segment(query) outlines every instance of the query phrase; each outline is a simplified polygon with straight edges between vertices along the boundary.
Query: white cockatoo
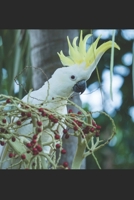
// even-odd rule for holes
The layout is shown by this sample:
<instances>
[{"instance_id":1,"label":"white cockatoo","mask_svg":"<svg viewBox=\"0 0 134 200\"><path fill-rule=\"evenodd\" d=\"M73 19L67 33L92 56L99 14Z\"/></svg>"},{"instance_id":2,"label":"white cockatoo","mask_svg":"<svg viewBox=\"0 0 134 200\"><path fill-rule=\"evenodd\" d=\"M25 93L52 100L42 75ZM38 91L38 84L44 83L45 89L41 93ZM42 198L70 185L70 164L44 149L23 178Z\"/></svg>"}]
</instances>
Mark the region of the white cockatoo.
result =
<instances>
[{"instance_id":1,"label":"white cockatoo","mask_svg":"<svg viewBox=\"0 0 134 200\"><path fill-rule=\"evenodd\" d=\"M68 37L67 38L69 50L69 56L65 56L62 51L58 55L64 67L57 69L49 80L45 82L43 86L39 89L30 93L30 95L27 95L21 100L30 104L43 104L42 107L46 108L51 111L53 110L61 114L67 114L67 108L66 106L67 102L67 98L69 98L73 92L82 93L86 90L86 82L90 77L92 73L95 69L98 63L102 56L108 49L112 47L112 41L105 42L97 48L97 45L101 37L99 37L91 44L88 50L86 48L86 43L91 34L86 35L83 40L82 35L82 30L81 32L78 46L76 43L78 37L74 37L72 44L72 46ZM42 134L41 139L42 142L48 142L52 140L53 131L46 128ZM29 124L18 129L18 133L22 134L26 134L32 132L33 125ZM2 152L1 161L8 157L7 146L5 146ZM43 149L44 152L49 154L51 147L46 145ZM3 170L9 166L10 161L7 161L2 164ZM62 127L58 126L60 136L62 137ZM114 48L120 49L118 45L114 41ZM58 123L56 123L53 128L53 130L57 130ZM45 127L47 123L47 120L43 126ZM17 166L13 168L18 168L18 166Z\"/></svg>"}]
</instances>

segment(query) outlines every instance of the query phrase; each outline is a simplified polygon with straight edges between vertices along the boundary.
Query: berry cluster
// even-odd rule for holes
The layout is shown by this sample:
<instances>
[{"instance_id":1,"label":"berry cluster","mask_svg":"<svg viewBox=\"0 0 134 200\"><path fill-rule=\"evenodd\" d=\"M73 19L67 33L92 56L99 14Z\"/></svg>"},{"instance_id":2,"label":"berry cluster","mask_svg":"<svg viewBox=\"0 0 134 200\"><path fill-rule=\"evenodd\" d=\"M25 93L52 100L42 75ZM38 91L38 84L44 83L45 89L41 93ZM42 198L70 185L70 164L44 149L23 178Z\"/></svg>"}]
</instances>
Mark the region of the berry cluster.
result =
<instances>
[{"instance_id":1,"label":"berry cluster","mask_svg":"<svg viewBox=\"0 0 134 200\"><path fill-rule=\"evenodd\" d=\"M92 125L85 125L83 120L81 120L82 113L79 111L77 112L77 116L74 112L73 114L73 110L70 109L68 112L68 115L69 113L72 117L73 115L73 123L72 121L73 129L74 131L78 131L79 130L79 126L83 132L85 136L90 133L94 133L95 136L98 137L100 136L100 132L101 126L97 125L93 119L92 121ZM64 129L63 132L65 134L65 138L69 138L68 130L66 129ZM82 136L83 138L83 135Z\"/></svg>"},{"instance_id":2,"label":"berry cluster","mask_svg":"<svg viewBox=\"0 0 134 200\"><path fill-rule=\"evenodd\" d=\"M65 139L69 139L71 134L75 136L80 138L79 142L80 141L82 145L86 145L86 141L85 143L83 139L84 137L88 143L91 134L91 136L99 137L101 128L92 118L90 113L81 110L76 113L74 113L72 109L68 110L67 115L63 116L63 114L58 114L54 111L49 110L45 108L41 107L43 104L38 108L37 105L27 105L26 103L18 101L18 102L14 104L14 98L7 98L6 103L3 105L12 104L7 106L16 106L15 112L9 111L7 117L6 112L1 115L0 124L0 130L1 138L0 143L3 147L8 142L9 138L12 143L12 152L9 153L9 158L13 158L16 155L23 160L31 158L35 158L34 163L37 157L34 157L39 154L39 157L43 155L43 149L40 143L40 138L42 134L45 134L45 123L48 124L48 128L52 131L54 135L52 143L52 148L54 143L54 148L55 152L51 151L52 153L56 153L56 150L60 152L60 156L67 153L65 149L63 148L61 139L62 135ZM14 129L16 131L20 128L25 125L24 120L28 124L33 124L33 128L30 133L27 133L31 140L26 143L24 139L25 153L16 154L15 148L13 148L15 144L19 141L17 133L18 132L13 132L9 131ZM61 168L69 169L68 162L64 161ZM58 132L59 126L63 127L63 122L66 127L63 130L62 134ZM53 131L53 127L57 127L55 132ZM95 142L99 140L99 138L96 138ZM15 105L21 105L19 108ZM3 113L3 107L0 111ZM18 120L16 122L15 120L17 116ZM64 117L65 121L61 121ZM52 157L50 152L50 157L50 160ZM58 169L58 165L53 165L56 166ZM7 120L9 118L12 120ZM26 137L23 134L22 136ZM11 121L11 123L8 122ZM5 135L10 134L11 135Z\"/></svg>"},{"instance_id":3,"label":"berry cluster","mask_svg":"<svg viewBox=\"0 0 134 200\"><path fill-rule=\"evenodd\" d=\"M38 110L41 114L43 117L48 117L48 118L51 122L56 123L58 122L58 119L52 114L48 114L48 110L47 109L43 110L45 109L41 107L41 108L38 109Z\"/></svg>"},{"instance_id":4,"label":"berry cluster","mask_svg":"<svg viewBox=\"0 0 134 200\"><path fill-rule=\"evenodd\" d=\"M37 135L35 134L32 139L31 142L27 143L26 144L27 148L31 150L30 151L28 149L27 153L31 153L29 152L31 151L33 155L36 155L40 153L38 152L42 152L42 148L38 143L36 139L37 139Z\"/></svg>"}]
</instances>

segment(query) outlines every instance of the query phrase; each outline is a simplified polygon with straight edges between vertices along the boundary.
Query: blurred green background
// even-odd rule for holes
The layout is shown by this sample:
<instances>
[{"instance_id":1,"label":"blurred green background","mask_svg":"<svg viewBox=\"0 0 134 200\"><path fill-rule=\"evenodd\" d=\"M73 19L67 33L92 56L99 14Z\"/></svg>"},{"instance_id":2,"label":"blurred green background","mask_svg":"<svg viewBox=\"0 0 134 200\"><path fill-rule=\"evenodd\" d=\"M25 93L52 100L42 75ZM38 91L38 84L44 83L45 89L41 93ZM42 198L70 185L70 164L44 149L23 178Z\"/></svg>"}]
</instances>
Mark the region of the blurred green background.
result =
<instances>
[{"instance_id":1,"label":"blurred green background","mask_svg":"<svg viewBox=\"0 0 134 200\"><path fill-rule=\"evenodd\" d=\"M102 104L102 110L110 114L110 116L114 119L117 129L116 135L110 143L106 146L97 152L95 154L100 164L103 169L134 169L134 102L133 97L132 74L133 45L134 35L134 30L116 30L115 42L120 46L121 50L115 50L114 67L114 73L115 79L113 77L113 85L116 79L116 84L118 87L113 90L113 98L116 91L115 105L117 100L118 106L113 106L111 102L110 96L110 92L106 92L106 76L109 80L111 75L108 75L110 62L110 50L107 51L101 59L98 65L98 69L101 83L98 82L97 74L95 70L88 82L88 86L89 92L86 96L87 100L83 102L83 108L93 110L98 110L98 108L91 105L94 100L91 101L93 94L95 99L101 98ZM21 98L26 94L24 88L28 91L32 88L32 72L31 68L19 75L20 72L27 66L31 66L30 51L30 46L28 30L2 30L1 28L0 33L0 94L12 95ZM102 126L101 137L104 139L108 138L111 128L111 123L109 119L102 115L96 115L95 119L98 124ZM108 40L111 40L112 36L110 30L100 30L96 29L92 30L90 29L88 30L84 30L84 35L92 32L93 36L91 40L89 40L89 46L91 42L92 42L102 33L101 39L99 43L100 44ZM87 169L96 169L98 168L92 156L87 157ZM18 83L23 85L23 87L16 85L14 79L17 76ZM103 93L103 96L97 97L98 93ZM88 103L88 98L90 100Z\"/></svg>"}]
</instances>

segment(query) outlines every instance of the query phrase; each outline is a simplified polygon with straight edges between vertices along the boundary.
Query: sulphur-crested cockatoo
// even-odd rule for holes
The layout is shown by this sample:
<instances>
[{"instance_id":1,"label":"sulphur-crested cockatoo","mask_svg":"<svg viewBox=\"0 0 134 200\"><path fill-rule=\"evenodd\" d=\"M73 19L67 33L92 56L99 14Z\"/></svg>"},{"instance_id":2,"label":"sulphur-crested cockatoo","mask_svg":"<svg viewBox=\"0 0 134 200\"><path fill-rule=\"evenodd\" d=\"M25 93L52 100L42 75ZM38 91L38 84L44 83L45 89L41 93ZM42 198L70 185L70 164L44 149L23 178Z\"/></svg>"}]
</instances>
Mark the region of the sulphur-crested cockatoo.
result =
<instances>
[{"instance_id":1,"label":"sulphur-crested cockatoo","mask_svg":"<svg viewBox=\"0 0 134 200\"><path fill-rule=\"evenodd\" d=\"M64 67L57 69L49 80L45 82L43 86L39 89L30 93L30 96L26 95L21 101L27 102L31 104L39 104L43 103L43 107L52 110L54 110L59 113L63 114L67 114L67 109L66 105L67 101L63 98L68 98L73 92L82 93L86 90L86 82L90 77L92 73L95 69L100 59L105 52L107 50L112 47L112 41L105 42L97 48L97 45L101 37L99 37L91 44L88 50L86 48L86 43L91 34L86 35L83 40L82 35L82 31L81 31L79 43L77 46L76 42L79 37L74 37L73 41L71 46L68 36L67 39L69 50L69 56L65 56L62 51L58 55ZM52 137L48 134L53 134L47 127L41 137L42 142L46 142L51 141ZM26 134L32 131L32 123L17 130L21 134ZM3 150L1 160L5 160L8 156L7 149L7 145ZM43 150L46 154L50 152L50 146L45 146ZM2 164L2 168L8 168L10 161L7 161ZM60 127L58 128L60 129L59 133L62 137L62 128ZM119 47L114 41L114 47L119 49ZM52 128L57 130L58 123ZM17 166L13 168L18 168L18 166Z\"/></svg>"}]
</instances>

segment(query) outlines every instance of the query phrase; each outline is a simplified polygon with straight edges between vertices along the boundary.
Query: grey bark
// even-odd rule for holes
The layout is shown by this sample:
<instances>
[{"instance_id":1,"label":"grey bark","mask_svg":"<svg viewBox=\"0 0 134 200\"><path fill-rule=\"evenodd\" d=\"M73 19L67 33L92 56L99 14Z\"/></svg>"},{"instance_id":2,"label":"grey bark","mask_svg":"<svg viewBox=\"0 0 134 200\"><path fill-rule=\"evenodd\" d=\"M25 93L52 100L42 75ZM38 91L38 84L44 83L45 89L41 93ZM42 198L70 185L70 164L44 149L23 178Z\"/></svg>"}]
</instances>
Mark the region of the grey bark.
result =
<instances>
[{"instance_id":1,"label":"grey bark","mask_svg":"<svg viewBox=\"0 0 134 200\"><path fill-rule=\"evenodd\" d=\"M56 69L62 67L62 65L59 58L57 54L57 52L63 51L65 55L69 55L68 54L67 36L69 36L71 42L72 41L74 37L78 36L78 30L67 30L69 29L63 30L53 30L49 29L51 30L29 30L30 39L31 47L31 57L32 67L42 68L46 75L46 77L42 72L42 71L35 69L33 69L33 74L32 78L33 82L33 86L34 90L36 90L40 88L44 83L47 79L49 79ZM69 164L70 167L75 153L76 152L77 142L77 138L75 137L71 137L68 139L64 139L64 136L63 138L63 145L67 152L66 157L65 155L61 157L60 163L62 163L66 160ZM75 95L73 98L73 101L78 103L76 104L81 105L81 103L79 95ZM85 161L84 159L81 168L85 170ZM77 108L73 108L75 112L77 112Z\"/></svg>"}]
</instances>

